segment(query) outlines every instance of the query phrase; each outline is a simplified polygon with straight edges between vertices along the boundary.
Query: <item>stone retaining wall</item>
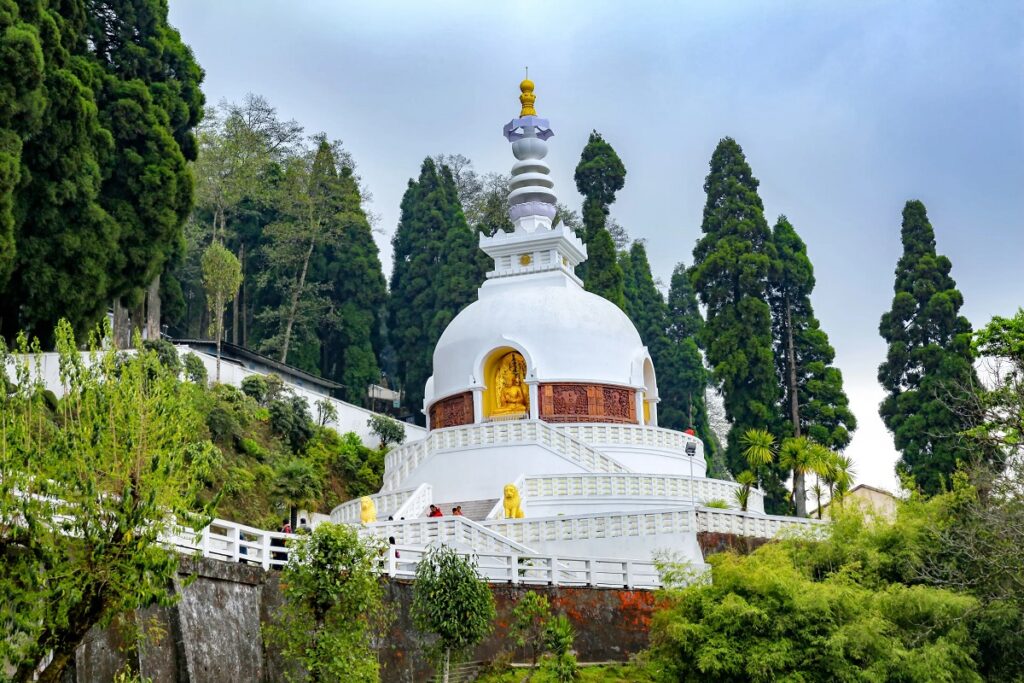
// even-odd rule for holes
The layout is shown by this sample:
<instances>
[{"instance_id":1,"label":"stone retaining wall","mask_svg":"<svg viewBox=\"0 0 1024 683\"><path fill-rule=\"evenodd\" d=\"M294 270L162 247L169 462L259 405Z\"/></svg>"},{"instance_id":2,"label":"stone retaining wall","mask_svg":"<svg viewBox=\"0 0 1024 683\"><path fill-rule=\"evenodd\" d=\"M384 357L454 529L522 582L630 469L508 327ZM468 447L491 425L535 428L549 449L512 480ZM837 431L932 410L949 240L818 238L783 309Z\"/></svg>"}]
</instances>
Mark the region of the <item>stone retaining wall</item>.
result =
<instances>
[{"instance_id":1,"label":"stone retaining wall","mask_svg":"<svg viewBox=\"0 0 1024 683\"><path fill-rule=\"evenodd\" d=\"M160 683L276 682L283 680L281 657L263 644L261 625L276 613L282 599L277 572L267 572L259 568L205 559L183 560L182 572L196 575L194 582L174 581L180 599L173 607L147 609L135 615L135 625L150 633L149 643L132 656L132 668ZM547 595L555 611L566 613L577 632L576 647L580 661L624 660L647 646L649 623L654 603L654 593L649 591L541 586L531 587L492 585L498 612L495 632L476 649L473 660L490 660L511 644L506 636L514 604L530 589ZM385 596L396 616L378 650L384 683L411 683L427 680L431 671L422 654L423 637L412 627L409 609L412 599L412 583L407 581L389 581ZM125 624L91 632L77 652L74 666L64 683L108 683L127 661L124 645Z\"/></svg>"}]
</instances>

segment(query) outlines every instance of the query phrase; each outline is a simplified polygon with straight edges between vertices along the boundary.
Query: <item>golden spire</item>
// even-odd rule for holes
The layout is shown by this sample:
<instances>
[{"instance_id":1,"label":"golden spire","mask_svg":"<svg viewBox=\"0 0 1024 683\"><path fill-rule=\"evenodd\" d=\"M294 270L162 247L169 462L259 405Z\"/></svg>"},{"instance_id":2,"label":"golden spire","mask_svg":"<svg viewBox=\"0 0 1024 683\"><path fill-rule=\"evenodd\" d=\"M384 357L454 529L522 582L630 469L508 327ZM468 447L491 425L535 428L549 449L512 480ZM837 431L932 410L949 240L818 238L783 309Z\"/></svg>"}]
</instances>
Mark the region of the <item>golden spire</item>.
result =
<instances>
[{"instance_id":1,"label":"golden spire","mask_svg":"<svg viewBox=\"0 0 1024 683\"><path fill-rule=\"evenodd\" d=\"M520 117L537 115L534 105L536 97L533 93L534 88L534 84L528 77L528 68L527 66L526 77L520 84L521 94L519 98L522 106L520 114Z\"/></svg>"}]
</instances>

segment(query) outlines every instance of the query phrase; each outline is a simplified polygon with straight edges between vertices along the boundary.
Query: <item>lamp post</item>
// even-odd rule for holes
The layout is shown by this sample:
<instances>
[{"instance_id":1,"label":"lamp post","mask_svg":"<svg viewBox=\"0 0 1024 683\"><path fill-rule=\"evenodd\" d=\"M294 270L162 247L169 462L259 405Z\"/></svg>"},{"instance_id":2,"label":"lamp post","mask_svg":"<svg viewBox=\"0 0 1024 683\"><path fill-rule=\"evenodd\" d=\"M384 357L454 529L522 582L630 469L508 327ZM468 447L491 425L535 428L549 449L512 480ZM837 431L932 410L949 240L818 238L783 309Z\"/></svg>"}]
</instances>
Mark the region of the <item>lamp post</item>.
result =
<instances>
[{"instance_id":1,"label":"lamp post","mask_svg":"<svg viewBox=\"0 0 1024 683\"><path fill-rule=\"evenodd\" d=\"M689 487L691 499L691 504L695 504L695 499L693 487L693 461L696 451L696 444L692 441L688 440L685 446L685 452L688 457L689 463Z\"/></svg>"}]
</instances>

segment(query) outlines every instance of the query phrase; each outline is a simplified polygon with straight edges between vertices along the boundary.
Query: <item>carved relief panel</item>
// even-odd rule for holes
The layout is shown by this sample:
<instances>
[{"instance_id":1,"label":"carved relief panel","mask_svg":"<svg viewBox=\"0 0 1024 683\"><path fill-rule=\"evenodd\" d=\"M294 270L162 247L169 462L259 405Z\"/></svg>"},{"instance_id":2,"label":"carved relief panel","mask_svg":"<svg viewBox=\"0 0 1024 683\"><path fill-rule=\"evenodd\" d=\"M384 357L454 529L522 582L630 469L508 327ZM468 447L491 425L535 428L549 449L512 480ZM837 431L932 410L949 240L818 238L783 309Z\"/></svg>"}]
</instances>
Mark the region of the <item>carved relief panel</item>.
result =
<instances>
[{"instance_id":1,"label":"carved relief panel","mask_svg":"<svg viewBox=\"0 0 1024 683\"><path fill-rule=\"evenodd\" d=\"M587 422L638 423L634 390L610 385L565 383L540 384L539 391L539 413L541 419L550 422Z\"/></svg>"},{"instance_id":2,"label":"carved relief panel","mask_svg":"<svg viewBox=\"0 0 1024 683\"><path fill-rule=\"evenodd\" d=\"M464 393L448 397L435 403L430 407L431 429L449 427L474 423L474 413L472 392L464 392Z\"/></svg>"}]
</instances>

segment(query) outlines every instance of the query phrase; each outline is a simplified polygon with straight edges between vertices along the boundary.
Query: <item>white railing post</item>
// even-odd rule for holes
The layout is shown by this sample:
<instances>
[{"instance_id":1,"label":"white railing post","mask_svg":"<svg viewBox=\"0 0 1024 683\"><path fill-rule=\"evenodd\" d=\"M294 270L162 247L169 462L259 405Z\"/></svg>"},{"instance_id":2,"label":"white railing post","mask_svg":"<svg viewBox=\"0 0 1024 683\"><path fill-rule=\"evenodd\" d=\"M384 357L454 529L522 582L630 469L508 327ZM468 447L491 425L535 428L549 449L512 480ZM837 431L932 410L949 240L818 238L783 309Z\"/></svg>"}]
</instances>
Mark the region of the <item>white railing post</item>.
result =
<instances>
[{"instance_id":1,"label":"white railing post","mask_svg":"<svg viewBox=\"0 0 1024 683\"><path fill-rule=\"evenodd\" d=\"M261 536L261 565L266 570L270 570L270 554L271 542L270 533L264 532Z\"/></svg>"},{"instance_id":2,"label":"white railing post","mask_svg":"<svg viewBox=\"0 0 1024 683\"><path fill-rule=\"evenodd\" d=\"M519 582L519 566L520 556L515 552L511 552L509 555L510 573L509 582L513 585L517 585Z\"/></svg>"},{"instance_id":3,"label":"white railing post","mask_svg":"<svg viewBox=\"0 0 1024 683\"><path fill-rule=\"evenodd\" d=\"M625 588L633 588L633 564L631 560L627 560L624 562L625 574Z\"/></svg>"},{"instance_id":4,"label":"white railing post","mask_svg":"<svg viewBox=\"0 0 1024 683\"><path fill-rule=\"evenodd\" d=\"M595 563L593 559L585 559L586 581L588 586L597 586L597 581L595 571Z\"/></svg>"},{"instance_id":5,"label":"white railing post","mask_svg":"<svg viewBox=\"0 0 1024 683\"><path fill-rule=\"evenodd\" d=\"M558 585L558 578L556 575L558 563L558 558L554 554L550 558L550 566L549 585Z\"/></svg>"}]
</instances>

